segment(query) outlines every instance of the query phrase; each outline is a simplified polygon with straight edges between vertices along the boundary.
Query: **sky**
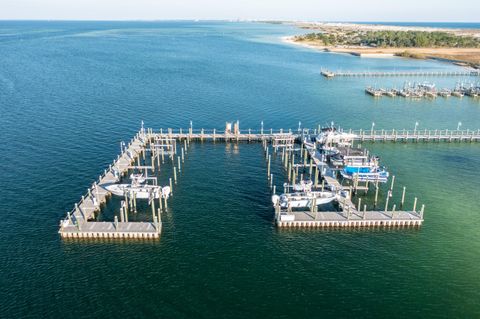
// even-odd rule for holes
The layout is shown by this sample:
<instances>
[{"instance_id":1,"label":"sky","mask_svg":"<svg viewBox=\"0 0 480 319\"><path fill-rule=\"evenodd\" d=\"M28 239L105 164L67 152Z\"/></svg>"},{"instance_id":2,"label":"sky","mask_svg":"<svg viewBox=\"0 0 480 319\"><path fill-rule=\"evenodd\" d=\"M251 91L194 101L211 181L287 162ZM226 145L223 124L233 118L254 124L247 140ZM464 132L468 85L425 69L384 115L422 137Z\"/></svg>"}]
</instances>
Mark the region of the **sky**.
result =
<instances>
[{"instance_id":1,"label":"sky","mask_svg":"<svg viewBox=\"0 0 480 319\"><path fill-rule=\"evenodd\" d=\"M333 1L319 0L169 0L0 0L0 19L31 19L74 20L162 20L185 19L258 19L281 20L342 21L378 21L457 22L480 22L480 0L457 0L453 1L441 0L337 0Z\"/></svg>"}]
</instances>

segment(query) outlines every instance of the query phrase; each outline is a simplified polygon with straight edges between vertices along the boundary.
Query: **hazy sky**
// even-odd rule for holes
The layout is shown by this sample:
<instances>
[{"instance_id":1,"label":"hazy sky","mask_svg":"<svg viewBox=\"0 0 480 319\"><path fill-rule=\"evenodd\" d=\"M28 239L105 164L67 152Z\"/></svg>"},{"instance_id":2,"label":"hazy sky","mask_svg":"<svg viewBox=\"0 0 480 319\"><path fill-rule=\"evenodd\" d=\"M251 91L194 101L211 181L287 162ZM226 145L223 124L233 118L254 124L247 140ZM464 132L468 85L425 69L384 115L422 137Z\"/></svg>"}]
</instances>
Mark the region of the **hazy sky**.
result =
<instances>
[{"instance_id":1,"label":"hazy sky","mask_svg":"<svg viewBox=\"0 0 480 319\"><path fill-rule=\"evenodd\" d=\"M153 0L0 0L0 19L90 19L95 20L154 19L268 19L342 21L440 21L463 22L480 22L480 0L394 0L338 0L332 1L316 0L234 0Z\"/></svg>"}]
</instances>

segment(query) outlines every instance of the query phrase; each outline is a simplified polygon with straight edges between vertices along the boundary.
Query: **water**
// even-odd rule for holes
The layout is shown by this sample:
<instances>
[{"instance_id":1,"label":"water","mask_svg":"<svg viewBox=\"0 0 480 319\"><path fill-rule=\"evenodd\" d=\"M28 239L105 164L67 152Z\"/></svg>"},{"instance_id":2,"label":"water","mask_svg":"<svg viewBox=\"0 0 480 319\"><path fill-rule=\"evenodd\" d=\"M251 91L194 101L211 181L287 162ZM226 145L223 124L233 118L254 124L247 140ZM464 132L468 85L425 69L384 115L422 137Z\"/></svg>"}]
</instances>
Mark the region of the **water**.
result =
<instances>
[{"instance_id":1,"label":"water","mask_svg":"<svg viewBox=\"0 0 480 319\"><path fill-rule=\"evenodd\" d=\"M420 128L455 128L460 120L464 129L480 127L480 103L470 98L412 102L404 99L373 99L362 92L366 85L399 85L406 79L323 79L318 69L371 70L409 69L441 70L458 68L446 63L400 59L367 59L311 51L280 43L278 37L299 32L290 26L245 23L143 22L0 22L0 122L3 153L0 180L0 252L0 313L2 318L33 317L216 317L425 317L478 317L480 295L478 193L480 144L375 144L369 146L397 176L396 185L406 185L409 205L416 195L427 207L424 226L419 230L277 230L274 225L260 144L194 144L190 151L168 213L163 216L163 232L158 242L62 241L57 233L59 221L119 151L119 141L131 139L143 119L149 127L187 127L192 119L194 128L222 128L226 120L239 120L242 128L259 128L262 119L267 127L316 126L334 121L343 127L370 128L373 120L378 128L413 128L417 120ZM432 79L440 86L453 86L458 78ZM274 166L274 174L280 177L280 169Z\"/></svg>"},{"instance_id":2,"label":"water","mask_svg":"<svg viewBox=\"0 0 480 319\"><path fill-rule=\"evenodd\" d=\"M425 27L439 28L454 29L480 29L480 23L476 22L356 22L354 23L367 24L376 24L392 26Z\"/></svg>"}]
</instances>

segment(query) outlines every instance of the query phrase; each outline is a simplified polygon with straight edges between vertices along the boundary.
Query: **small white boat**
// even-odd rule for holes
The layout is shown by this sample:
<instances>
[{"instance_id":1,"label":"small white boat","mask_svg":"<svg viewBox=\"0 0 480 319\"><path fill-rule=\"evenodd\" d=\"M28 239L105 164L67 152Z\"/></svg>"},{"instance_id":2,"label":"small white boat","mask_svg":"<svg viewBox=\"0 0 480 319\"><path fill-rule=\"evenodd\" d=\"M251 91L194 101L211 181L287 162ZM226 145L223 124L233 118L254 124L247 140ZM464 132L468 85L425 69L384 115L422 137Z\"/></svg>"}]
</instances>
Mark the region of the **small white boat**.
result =
<instances>
[{"instance_id":1,"label":"small white boat","mask_svg":"<svg viewBox=\"0 0 480 319\"><path fill-rule=\"evenodd\" d=\"M339 131L334 127L333 127L324 128L316 138L317 142L324 145L324 147L327 145L350 145L357 135L353 134Z\"/></svg>"},{"instance_id":2,"label":"small white boat","mask_svg":"<svg viewBox=\"0 0 480 319\"><path fill-rule=\"evenodd\" d=\"M114 195L119 196L125 196L125 193L129 197L134 196L138 199L148 199L153 198L157 199L164 196L168 197L170 193L170 187L166 186L162 188L160 186L148 185L143 185L121 184L111 184L103 187L108 191Z\"/></svg>"},{"instance_id":3,"label":"small white boat","mask_svg":"<svg viewBox=\"0 0 480 319\"><path fill-rule=\"evenodd\" d=\"M130 197L134 196L138 199L164 198L168 198L170 194L171 190L169 186L161 187L159 186L146 184L147 178L142 175L144 174L133 174L130 176L131 182L130 184L110 184L102 186L113 195L118 196L126 196Z\"/></svg>"},{"instance_id":4,"label":"small white boat","mask_svg":"<svg viewBox=\"0 0 480 319\"><path fill-rule=\"evenodd\" d=\"M303 180L296 184L290 185L288 183L284 183L284 188L291 188L295 191L293 192L309 192L311 191L313 186L313 182L310 180Z\"/></svg>"},{"instance_id":5,"label":"small white boat","mask_svg":"<svg viewBox=\"0 0 480 319\"><path fill-rule=\"evenodd\" d=\"M332 192L323 191L325 192L318 191L320 192L307 192L289 193L280 195L272 195L272 202L274 206L278 205L282 208L288 208L286 207L295 208L301 208L312 207L312 205L321 205L329 203L336 199L336 193Z\"/></svg>"}]
</instances>

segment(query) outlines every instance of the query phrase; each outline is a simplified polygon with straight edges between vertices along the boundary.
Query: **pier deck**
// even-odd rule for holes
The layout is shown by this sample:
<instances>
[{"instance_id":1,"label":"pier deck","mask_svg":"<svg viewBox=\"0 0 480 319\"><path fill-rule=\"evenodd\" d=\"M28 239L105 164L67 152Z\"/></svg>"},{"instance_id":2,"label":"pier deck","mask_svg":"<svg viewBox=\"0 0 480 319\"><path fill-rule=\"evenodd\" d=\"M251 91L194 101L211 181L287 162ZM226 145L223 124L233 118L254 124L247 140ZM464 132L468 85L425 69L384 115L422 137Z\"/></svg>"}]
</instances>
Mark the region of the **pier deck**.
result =
<instances>
[{"instance_id":1,"label":"pier deck","mask_svg":"<svg viewBox=\"0 0 480 319\"><path fill-rule=\"evenodd\" d=\"M361 72L337 71L337 72L326 70L322 70L321 73L324 76L328 78L339 77L390 77L421 76L435 76L433 77L442 76L480 76L480 71L433 71L402 71L382 72L360 71Z\"/></svg>"},{"instance_id":2,"label":"pier deck","mask_svg":"<svg viewBox=\"0 0 480 319\"><path fill-rule=\"evenodd\" d=\"M356 135L355 140L360 141L383 141L398 142L396 141L405 142L430 142L480 142L480 130L412 130L396 130L350 130L348 132Z\"/></svg>"},{"instance_id":3,"label":"pier deck","mask_svg":"<svg viewBox=\"0 0 480 319\"><path fill-rule=\"evenodd\" d=\"M421 141L444 142L480 142L480 129L476 130L441 130L437 129L433 130L398 130L394 129L388 130L366 130L360 129L356 130L350 129L342 131L357 135L353 140L362 141L417 142ZM284 137L290 137L294 139L300 139L302 135L300 131L286 130L271 130L263 132L250 130L251 131L244 130L236 134L230 133L225 134L224 132L215 130L196 130L191 133L184 133L184 130L179 129L175 130L171 129L169 133L156 133L156 135L162 138L198 140L227 141L261 141L265 140L270 141ZM317 130L303 129L302 131L311 134L316 134Z\"/></svg>"},{"instance_id":4,"label":"pier deck","mask_svg":"<svg viewBox=\"0 0 480 319\"><path fill-rule=\"evenodd\" d=\"M306 211L298 212L281 212L277 217L277 226L280 227L386 227L409 226L420 226L423 222L423 217L419 213L412 211L390 211L386 212L382 211L370 211L362 212L352 209L348 214L342 211L338 212L334 211L321 212L323 211L315 212Z\"/></svg>"}]
</instances>

